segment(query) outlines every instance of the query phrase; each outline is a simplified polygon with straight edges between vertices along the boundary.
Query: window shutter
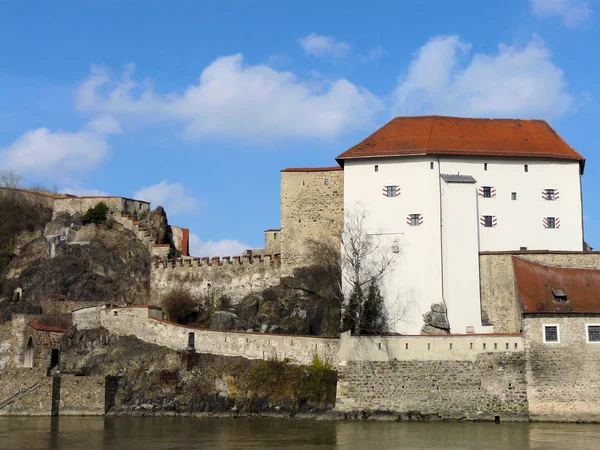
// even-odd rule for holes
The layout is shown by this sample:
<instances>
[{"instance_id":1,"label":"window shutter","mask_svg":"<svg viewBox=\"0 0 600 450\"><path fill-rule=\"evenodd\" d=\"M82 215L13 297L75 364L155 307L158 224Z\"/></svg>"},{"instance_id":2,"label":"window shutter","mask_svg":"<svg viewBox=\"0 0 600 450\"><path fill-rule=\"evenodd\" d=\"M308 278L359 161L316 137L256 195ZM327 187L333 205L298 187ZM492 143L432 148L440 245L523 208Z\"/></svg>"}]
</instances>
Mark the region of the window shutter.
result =
<instances>
[{"instance_id":1,"label":"window shutter","mask_svg":"<svg viewBox=\"0 0 600 450\"><path fill-rule=\"evenodd\" d=\"M560 218L558 217L554 217L554 228L559 229L560 227ZM543 227L545 228L549 228L548 217L543 217Z\"/></svg>"},{"instance_id":2,"label":"window shutter","mask_svg":"<svg viewBox=\"0 0 600 450\"><path fill-rule=\"evenodd\" d=\"M553 199L550 200L558 200L559 198L559 189L555 188L554 190L553 188L554 195ZM548 189L543 189L542 192L542 197L544 200L548 200Z\"/></svg>"}]
</instances>

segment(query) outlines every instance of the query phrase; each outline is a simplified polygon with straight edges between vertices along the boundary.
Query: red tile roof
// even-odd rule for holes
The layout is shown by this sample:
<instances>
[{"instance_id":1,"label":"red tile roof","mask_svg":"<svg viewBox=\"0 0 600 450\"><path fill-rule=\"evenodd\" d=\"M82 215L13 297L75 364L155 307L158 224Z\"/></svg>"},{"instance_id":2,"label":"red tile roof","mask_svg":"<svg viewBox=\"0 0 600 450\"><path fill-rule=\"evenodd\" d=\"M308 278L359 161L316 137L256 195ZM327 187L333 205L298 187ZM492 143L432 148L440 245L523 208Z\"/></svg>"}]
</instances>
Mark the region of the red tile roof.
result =
<instances>
[{"instance_id":1,"label":"red tile roof","mask_svg":"<svg viewBox=\"0 0 600 450\"><path fill-rule=\"evenodd\" d=\"M556 267L549 266L527 260L519 257L512 256L518 296L523 314L550 313L600 313L600 270L592 269ZM567 296L567 301L561 302L556 301L551 288L564 290Z\"/></svg>"},{"instance_id":2,"label":"red tile roof","mask_svg":"<svg viewBox=\"0 0 600 450\"><path fill-rule=\"evenodd\" d=\"M315 172L332 171L336 171L343 170L342 167L338 166L334 166L330 167L325 167L303 168L290 168L282 169L281 172Z\"/></svg>"},{"instance_id":3,"label":"red tile roof","mask_svg":"<svg viewBox=\"0 0 600 450\"><path fill-rule=\"evenodd\" d=\"M497 119L464 118L437 116L423 116L419 117L396 117L358 144L343 153L336 158L342 164L344 159L353 158L412 155L457 155L495 157L545 158L574 160L584 162L584 157L571 147L543 120Z\"/></svg>"},{"instance_id":4,"label":"red tile roof","mask_svg":"<svg viewBox=\"0 0 600 450\"><path fill-rule=\"evenodd\" d=\"M49 332L57 332L62 333L66 332L66 330L62 328L44 325L37 322L37 321L33 321L28 323L28 325L38 331Z\"/></svg>"}]
</instances>

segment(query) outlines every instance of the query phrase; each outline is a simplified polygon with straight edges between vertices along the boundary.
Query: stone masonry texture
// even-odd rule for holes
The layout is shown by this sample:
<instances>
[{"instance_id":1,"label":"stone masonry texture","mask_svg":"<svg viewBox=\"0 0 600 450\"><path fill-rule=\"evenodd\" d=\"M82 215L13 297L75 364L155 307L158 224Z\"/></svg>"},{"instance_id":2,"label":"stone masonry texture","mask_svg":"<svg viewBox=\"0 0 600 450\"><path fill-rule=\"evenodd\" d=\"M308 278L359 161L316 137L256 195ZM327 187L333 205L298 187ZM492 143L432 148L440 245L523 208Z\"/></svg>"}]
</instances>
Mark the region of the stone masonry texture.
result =
<instances>
[{"instance_id":1,"label":"stone masonry texture","mask_svg":"<svg viewBox=\"0 0 600 450\"><path fill-rule=\"evenodd\" d=\"M475 361L394 361L384 362L350 361L338 366L338 389L335 409L341 412L369 411L374 412L392 412L397 414L435 419L470 419L493 420L497 415L503 420L526 420L528 412L525 372L525 358L523 352L479 354Z\"/></svg>"},{"instance_id":2,"label":"stone masonry texture","mask_svg":"<svg viewBox=\"0 0 600 450\"><path fill-rule=\"evenodd\" d=\"M586 421L600 421L600 343L588 343L586 339L586 324L600 324L600 314L556 317L551 315L525 316L523 322L527 362L527 387L531 420ZM559 343L543 343L543 324L559 326Z\"/></svg>"},{"instance_id":3,"label":"stone masonry texture","mask_svg":"<svg viewBox=\"0 0 600 450\"><path fill-rule=\"evenodd\" d=\"M281 172L281 236L282 276L292 276L294 268L300 267L306 263L306 239L311 238L317 239L323 235L339 235L343 219L343 171L338 170L330 171L302 172Z\"/></svg>"}]
</instances>

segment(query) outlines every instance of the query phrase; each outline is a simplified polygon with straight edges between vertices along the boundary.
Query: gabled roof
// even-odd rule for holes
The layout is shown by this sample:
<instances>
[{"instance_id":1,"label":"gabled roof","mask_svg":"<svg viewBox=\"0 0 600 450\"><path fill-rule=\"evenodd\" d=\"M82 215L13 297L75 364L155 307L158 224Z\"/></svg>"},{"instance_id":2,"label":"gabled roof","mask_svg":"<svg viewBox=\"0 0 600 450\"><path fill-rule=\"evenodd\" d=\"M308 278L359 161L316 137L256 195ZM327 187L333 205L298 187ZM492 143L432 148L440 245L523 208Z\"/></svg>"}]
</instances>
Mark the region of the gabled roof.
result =
<instances>
[{"instance_id":1,"label":"gabled roof","mask_svg":"<svg viewBox=\"0 0 600 450\"><path fill-rule=\"evenodd\" d=\"M600 313L600 270L592 269L557 267L549 266L514 256L512 258L518 296L523 314L560 313L572 314L577 313ZM565 291L567 301L557 301L552 289Z\"/></svg>"},{"instance_id":2,"label":"gabled roof","mask_svg":"<svg viewBox=\"0 0 600 450\"><path fill-rule=\"evenodd\" d=\"M414 155L449 155L495 157L550 158L580 161L583 167L584 157L567 144L544 120L462 118L439 116L421 116L419 117L396 117L364 140L335 158L342 164L344 159L357 158Z\"/></svg>"}]
</instances>

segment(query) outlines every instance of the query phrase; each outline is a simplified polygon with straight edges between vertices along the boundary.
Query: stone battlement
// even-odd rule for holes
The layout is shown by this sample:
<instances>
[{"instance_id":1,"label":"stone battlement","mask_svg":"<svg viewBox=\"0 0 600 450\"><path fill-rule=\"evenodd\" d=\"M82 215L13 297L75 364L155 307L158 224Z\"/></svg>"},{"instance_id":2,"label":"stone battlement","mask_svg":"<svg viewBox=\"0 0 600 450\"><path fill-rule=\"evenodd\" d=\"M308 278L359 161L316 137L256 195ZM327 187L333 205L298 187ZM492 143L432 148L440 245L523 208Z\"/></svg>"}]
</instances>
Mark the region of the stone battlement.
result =
<instances>
[{"instance_id":1,"label":"stone battlement","mask_svg":"<svg viewBox=\"0 0 600 450\"><path fill-rule=\"evenodd\" d=\"M199 267L214 266L241 265L242 264L278 264L280 261L280 254L272 254L270 255L258 255L228 256L218 257L184 258L170 259L166 260L162 259L153 261L155 268Z\"/></svg>"}]
</instances>

